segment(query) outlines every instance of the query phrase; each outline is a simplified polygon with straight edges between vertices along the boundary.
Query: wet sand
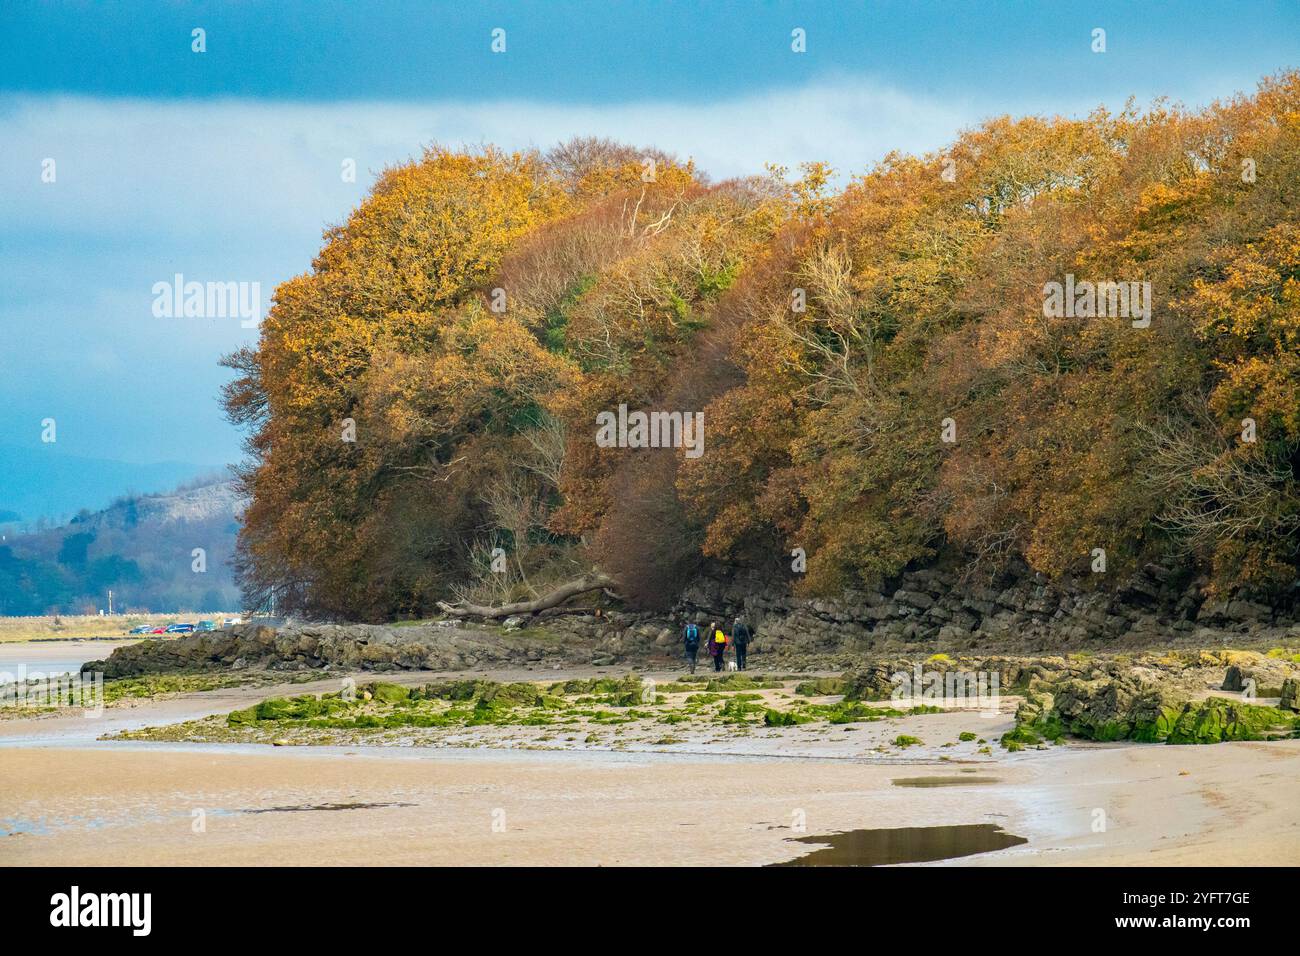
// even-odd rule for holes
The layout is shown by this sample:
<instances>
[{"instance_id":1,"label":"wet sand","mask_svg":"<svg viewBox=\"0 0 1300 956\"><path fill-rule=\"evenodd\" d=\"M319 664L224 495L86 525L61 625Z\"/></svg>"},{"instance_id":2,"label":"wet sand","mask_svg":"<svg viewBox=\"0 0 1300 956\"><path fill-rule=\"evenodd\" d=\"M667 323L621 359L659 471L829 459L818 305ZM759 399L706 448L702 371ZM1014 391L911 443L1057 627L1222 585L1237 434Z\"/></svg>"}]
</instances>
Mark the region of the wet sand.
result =
<instances>
[{"instance_id":1,"label":"wet sand","mask_svg":"<svg viewBox=\"0 0 1300 956\"><path fill-rule=\"evenodd\" d=\"M116 648L137 642L137 638L116 640L50 640L0 643L0 684L11 679L26 677L34 672L50 675L78 672L84 662L106 659Z\"/></svg>"},{"instance_id":2,"label":"wet sand","mask_svg":"<svg viewBox=\"0 0 1300 956\"><path fill-rule=\"evenodd\" d=\"M1300 741L1193 746L1081 744L944 761L933 747L875 759L862 755L861 731L806 738L763 733L729 745L732 757L706 745L702 753L514 750L410 747L288 747L98 742L93 737L117 727L164 723L229 710L275 692L261 686L196 694L109 711L96 721L61 714L0 724L0 865L265 864L397 864L754 865L786 861L817 849L790 838L870 828L994 824L1029 841L1007 849L928 865L1121 865L1130 864L1279 865L1300 859ZM959 775L964 771L997 781L918 788L892 785L895 779ZM944 714L911 717L937 742L972 717ZM1002 717L974 729L992 735Z\"/></svg>"}]
</instances>

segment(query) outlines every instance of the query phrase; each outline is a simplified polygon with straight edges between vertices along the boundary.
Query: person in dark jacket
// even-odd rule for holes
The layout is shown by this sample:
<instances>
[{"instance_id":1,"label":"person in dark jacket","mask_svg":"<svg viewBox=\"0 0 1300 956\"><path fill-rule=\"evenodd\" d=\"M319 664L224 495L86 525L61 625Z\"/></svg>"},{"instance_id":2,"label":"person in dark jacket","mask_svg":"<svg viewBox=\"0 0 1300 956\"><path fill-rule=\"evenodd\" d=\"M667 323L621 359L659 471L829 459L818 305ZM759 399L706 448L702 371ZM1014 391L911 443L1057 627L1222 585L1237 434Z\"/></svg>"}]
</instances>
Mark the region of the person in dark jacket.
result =
<instances>
[{"instance_id":1,"label":"person in dark jacket","mask_svg":"<svg viewBox=\"0 0 1300 956\"><path fill-rule=\"evenodd\" d=\"M696 670L697 659L700 643L701 631L698 625L692 622L687 622L683 629L683 640L684 652L690 673L694 674Z\"/></svg>"},{"instance_id":2,"label":"person in dark jacket","mask_svg":"<svg viewBox=\"0 0 1300 956\"><path fill-rule=\"evenodd\" d=\"M732 628L731 642L735 649L737 670L746 670L748 645L753 635L751 630L743 617L737 617Z\"/></svg>"},{"instance_id":3,"label":"person in dark jacket","mask_svg":"<svg viewBox=\"0 0 1300 956\"><path fill-rule=\"evenodd\" d=\"M713 659L715 673L723 670L724 657L727 644L726 636L716 622L711 622L706 633L706 639L708 643L708 651Z\"/></svg>"}]
</instances>

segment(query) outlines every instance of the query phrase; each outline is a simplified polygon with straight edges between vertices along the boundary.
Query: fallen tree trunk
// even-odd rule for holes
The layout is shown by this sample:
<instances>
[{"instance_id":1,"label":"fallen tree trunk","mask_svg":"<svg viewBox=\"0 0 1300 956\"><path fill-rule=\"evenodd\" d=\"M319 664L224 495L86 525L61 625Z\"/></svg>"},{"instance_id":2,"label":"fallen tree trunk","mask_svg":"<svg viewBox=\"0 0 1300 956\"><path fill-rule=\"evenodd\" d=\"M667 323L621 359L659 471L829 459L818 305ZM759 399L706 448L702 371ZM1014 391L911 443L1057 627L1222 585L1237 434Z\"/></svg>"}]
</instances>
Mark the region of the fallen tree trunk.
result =
<instances>
[{"instance_id":1,"label":"fallen tree trunk","mask_svg":"<svg viewBox=\"0 0 1300 956\"><path fill-rule=\"evenodd\" d=\"M599 616L603 613L603 609L596 605L585 605L575 604L550 608L537 612L534 616L537 621L553 617L571 614L585 614Z\"/></svg>"},{"instance_id":2,"label":"fallen tree trunk","mask_svg":"<svg viewBox=\"0 0 1300 956\"><path fill-rule=\"evenodd\" d=\"M493 619L526 614L533 614L556 607L575 595L611 586L614 582L608 576L596 573L579 578L561 585L545 595L532 601L517 602L496 607L460 602L454 605L446 602L438 602L439 608L448 615L455 617L474 617Z\"/></svg>"}]
</instances>

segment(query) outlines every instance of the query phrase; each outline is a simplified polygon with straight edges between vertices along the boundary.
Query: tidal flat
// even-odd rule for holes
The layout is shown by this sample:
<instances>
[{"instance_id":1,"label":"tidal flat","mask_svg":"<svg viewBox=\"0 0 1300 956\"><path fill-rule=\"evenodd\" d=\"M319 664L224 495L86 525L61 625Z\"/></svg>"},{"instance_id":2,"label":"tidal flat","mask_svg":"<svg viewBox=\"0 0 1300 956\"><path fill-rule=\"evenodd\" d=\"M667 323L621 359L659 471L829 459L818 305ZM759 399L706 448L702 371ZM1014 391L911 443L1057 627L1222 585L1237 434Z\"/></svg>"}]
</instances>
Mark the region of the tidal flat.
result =
<instances>
[{"instance_id":1,"label":"tidal flat","mask_svg":"<svg viewBox=\"0 0 1300 956\"><path fill-rule=\"evenodd\" d=\"M1015 838L916 865L1281 864L1300 854L1300 817L1292 787L1300 768L1300 739L1279 739L1192 746L1059 739L1009 749L1001 739L1016 730L1019 695L1006 694L996 709L945 708L918 701L845 701L835 675L629 673L575 667L545 674L519 669L476 673L302 674L276 685L271 674L238 686L183 690L178 678L152 696L125 697L93 721L70 713L21 717L0 723L0 772L9 783L0 795L0 864L214 864L259 862L392 864L761 865L796 861L856 839L836 833L990 826ZM890 862L887 856L829 853L808 863ZM902 833L871 837L895 844Z\"/></svg>"}]
</instances>

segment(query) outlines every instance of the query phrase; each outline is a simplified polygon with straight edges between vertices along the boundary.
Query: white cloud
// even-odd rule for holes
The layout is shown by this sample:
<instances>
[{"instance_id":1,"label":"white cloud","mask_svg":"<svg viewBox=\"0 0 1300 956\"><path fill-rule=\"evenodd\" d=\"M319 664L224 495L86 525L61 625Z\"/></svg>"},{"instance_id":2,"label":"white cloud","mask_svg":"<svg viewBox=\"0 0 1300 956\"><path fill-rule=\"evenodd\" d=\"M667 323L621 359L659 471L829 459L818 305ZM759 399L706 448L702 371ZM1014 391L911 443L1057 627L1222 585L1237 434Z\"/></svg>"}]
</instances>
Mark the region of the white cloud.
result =
<instances>
[{"instance_id":1,"label":"white cloud","mask_svg":"<svg viewBox=\"0 0 1300 956\"><path fill-rule=\"evenodd\" d=\"M845 80L703 104L650 101L598 106L544 104L519 101L410 103L352 102L329 104L242 100L162 101L65 97L12 97L0 102L0 177L9 199L8 223L45 230L203 242L222 235L253 241L269 232L317 242L321 228L343 218L382 167L415 156L425 143L496 143L507 148L546 147L574 135L602 135L639 145L651 145L691 158L716 178L760 172L767 161L792 166L806 160L826 160L843 173L858 172L891 149L918 151L939 147L976 114L860 81ZM54 186L40 182L41 161L55 158L58 178ZM344 158L356 160L359 183L343 183L339 171Z\"/></svg>"},{"instance_id":2,"label":"white cloud","mask_svg":"<svg viewBox=\"0 0 1300 956\"><path fill-rule=\"evenodd\" d=\"M0 258L0 328L23 344L23 361L0 378L0 434L18 434L54 407L69 419L68 446L78 453L141 460L163 457L209 462L238 455L235 432L222 419L214 398L226 373L215 366L219 356L256 337L235 321L154 318L151 286L179 272L196 281L259 281L266 300L277 283L309 268L325 227L343 221L383 167L418 155L430 141L544 148L574 135L601 135L690 157L715 178L761 172L765 162L828 161L844 174L860 171L892 149L918 151L940 147L976 114L858 81L842 81L712 103L644 102L602 106L521 102L353 103L325 104L244 100L164 101L31 96L0 98L0 228L7 254ZM56 160L56 183L41 182L42 160ZM342 182L341 163L355 159L358 182Z\"/></svg>"}]
</instances>

